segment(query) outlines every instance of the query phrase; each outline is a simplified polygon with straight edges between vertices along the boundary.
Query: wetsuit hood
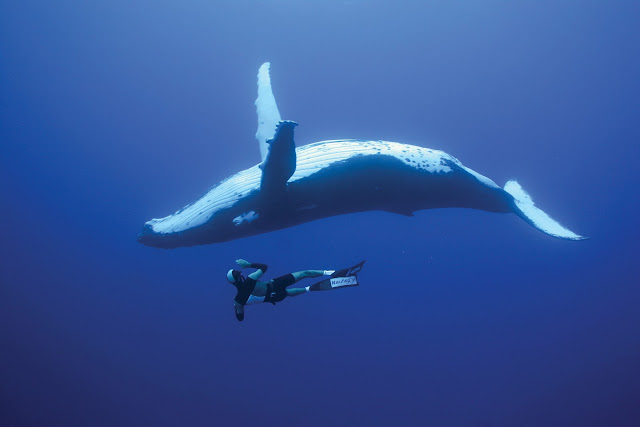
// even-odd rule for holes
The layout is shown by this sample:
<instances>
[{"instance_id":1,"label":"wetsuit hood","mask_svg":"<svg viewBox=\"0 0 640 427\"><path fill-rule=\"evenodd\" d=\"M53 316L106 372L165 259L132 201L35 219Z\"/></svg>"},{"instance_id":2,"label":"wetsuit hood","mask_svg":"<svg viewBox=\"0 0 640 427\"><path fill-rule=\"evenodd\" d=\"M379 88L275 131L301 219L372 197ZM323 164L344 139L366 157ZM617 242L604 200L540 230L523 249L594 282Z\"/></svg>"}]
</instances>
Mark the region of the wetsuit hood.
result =
<instances>
[{"instance_id":1,"label":"wetsuit hood","mask_svg":"<svg viewBox=\"0 0 640 427\"><path fill-rule=\"evenodd\" d=\"M242 280L242 276L240 270L230 269L227 274L227 279L231 284L236 285L239 280Z\"/></svg>"}]
</instances>

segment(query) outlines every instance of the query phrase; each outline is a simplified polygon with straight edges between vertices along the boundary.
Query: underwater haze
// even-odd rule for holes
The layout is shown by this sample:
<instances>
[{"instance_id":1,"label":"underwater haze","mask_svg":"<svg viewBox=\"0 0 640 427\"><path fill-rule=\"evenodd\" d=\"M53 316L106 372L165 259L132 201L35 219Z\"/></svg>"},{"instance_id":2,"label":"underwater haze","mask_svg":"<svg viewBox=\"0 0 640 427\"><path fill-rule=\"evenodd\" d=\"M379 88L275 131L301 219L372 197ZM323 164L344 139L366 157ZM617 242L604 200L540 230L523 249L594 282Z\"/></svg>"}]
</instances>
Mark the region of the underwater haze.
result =
<instances>
[{"instance_id":1,"label":"underwater haze","mask_svg":"<svg viewBox=\"0 0 640 427\"><path fill-rule=\"evenodd\" d=\"M33 1L0 3L0 219L0 426L249 426L403 425L456 426L631 426L640 425L640 336L639 195L640 3L632 1L272 1ZM349 138L396 141L445 151L501 186L515 178L550 216L589 241L564 241L545 235L515 216L467 209L423 210L410 217L384 212L368 212L332 217L274 232L217 244L165 250L140 245L136 239L146 221L172 214L233 173L260 163L255 106L257 70L266 61L271 62L271 82L282 118L298 122L295 137L298 146L322 140ZM234 289L224 278L238 257L269 265L268 278L303 269L339 269L367 259L357 287L303 295L279 303L248 306L243 323L234 318Z\"/></svg>"}]
</instances>

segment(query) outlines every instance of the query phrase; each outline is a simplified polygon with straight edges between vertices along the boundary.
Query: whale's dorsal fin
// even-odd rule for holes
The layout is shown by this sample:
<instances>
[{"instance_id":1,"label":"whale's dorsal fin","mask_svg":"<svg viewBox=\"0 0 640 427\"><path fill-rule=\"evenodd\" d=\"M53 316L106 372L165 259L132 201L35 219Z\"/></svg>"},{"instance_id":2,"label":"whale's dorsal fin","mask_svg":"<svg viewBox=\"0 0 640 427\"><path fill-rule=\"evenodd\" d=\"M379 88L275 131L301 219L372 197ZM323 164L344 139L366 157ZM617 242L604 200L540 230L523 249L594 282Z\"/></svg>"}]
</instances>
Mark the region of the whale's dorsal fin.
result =
<instances>
[{"instance_id":1,"label":"whale's dorsal fin","mask_svg":"<svg viewBox=\"0 0 640 427\"><path fill-rule=\"evenodd\" d=\"M260 68L258 74L258 95L255 103L258 119L258 128L256 133L256 137L259 143L261 155L261 159L264 163L269 150L267 141L274 137L277 124L281 121L281 117L277 107L275 99L272 91L269 72L270 62L265 62Z\"/></svg>"},{"instance_id":2,"label":"whale's dorsal fin","mask_svg":"<svg viewBox=\"0 0 640 427\"><path fill-rule=\"evenodd\" d=\"M266 193L270 193L283 192L286 188L286 184L288 180L293 174L296 168L296 155L294 137L294 129L297 123L292 121L280 121L275 128L275 136L267 141L268 149L266 157L260 166L262 170L261 185L261 192Z\"/></svg>"}]
</instances>

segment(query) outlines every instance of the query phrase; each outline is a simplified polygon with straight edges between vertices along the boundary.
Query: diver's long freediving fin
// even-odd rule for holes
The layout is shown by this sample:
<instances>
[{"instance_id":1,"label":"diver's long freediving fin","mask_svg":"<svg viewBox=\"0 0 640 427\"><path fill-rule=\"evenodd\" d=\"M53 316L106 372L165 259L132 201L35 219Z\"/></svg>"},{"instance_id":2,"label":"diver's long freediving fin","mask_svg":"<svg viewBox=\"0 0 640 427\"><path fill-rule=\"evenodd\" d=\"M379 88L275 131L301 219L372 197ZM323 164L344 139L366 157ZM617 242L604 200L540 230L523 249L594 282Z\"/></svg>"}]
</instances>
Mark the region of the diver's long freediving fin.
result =
<instances>
[{"instance_id":1,"label":"diver's long freediving fin","mask_svg":"<svg viewBox=\"0 0 640 427\"><path fill-rule=\"evenodd\" d=\"M269 150L267 141L274 137L277 125L281 119L272 90L269 72L270 62L265 62L260 68L258 74L258 95L255 103L258 119L258 126L256 136L259 143L261 155L261 159L264 163Z\"/></svg>"},{"instance_id":2,"label":"diver's long freediving fin","mask_svg":"<svg viewBox=\"0 0 640 427\"><path fill-rule=\"evenodd\" d=\"M329 290L347 287L359 286L357 274L362 268L365 261L363 261L351 267L336 271L328 278L314 284L309 287L309 291L318 291Z\"/></svg>"}]
</instances>

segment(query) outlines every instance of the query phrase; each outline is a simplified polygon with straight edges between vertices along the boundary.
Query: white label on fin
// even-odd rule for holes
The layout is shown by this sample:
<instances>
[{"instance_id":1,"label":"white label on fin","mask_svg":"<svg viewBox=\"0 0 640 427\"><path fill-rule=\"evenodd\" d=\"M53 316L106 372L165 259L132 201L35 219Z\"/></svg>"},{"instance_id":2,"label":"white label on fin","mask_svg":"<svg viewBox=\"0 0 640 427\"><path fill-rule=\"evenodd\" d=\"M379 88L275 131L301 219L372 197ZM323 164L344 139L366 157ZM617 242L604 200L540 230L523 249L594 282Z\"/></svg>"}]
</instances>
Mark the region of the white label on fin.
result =
<instances>
[{"instance_id":1,"label":"white label on fin","mask_svg":"<svg viewBox=\"0 0 640 427\"><path fill-rule=\"evenodd\" d=\"M331 278L330 281L332 288L336 288L346 286L358 286L358 284L356 276L347 276L349 277L345 277Z\"/></svg>"}]
</instances>

